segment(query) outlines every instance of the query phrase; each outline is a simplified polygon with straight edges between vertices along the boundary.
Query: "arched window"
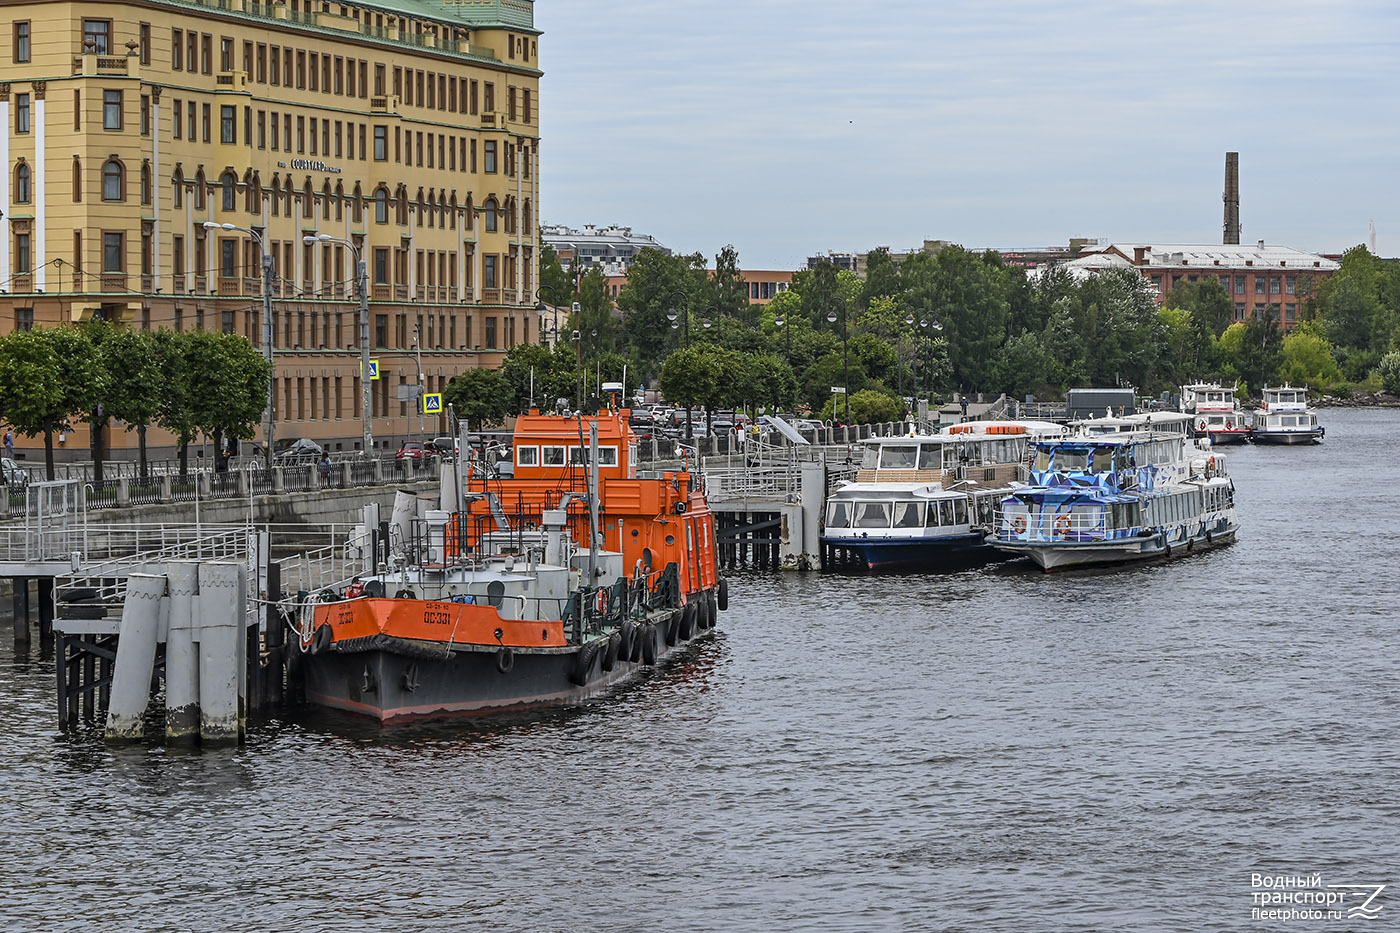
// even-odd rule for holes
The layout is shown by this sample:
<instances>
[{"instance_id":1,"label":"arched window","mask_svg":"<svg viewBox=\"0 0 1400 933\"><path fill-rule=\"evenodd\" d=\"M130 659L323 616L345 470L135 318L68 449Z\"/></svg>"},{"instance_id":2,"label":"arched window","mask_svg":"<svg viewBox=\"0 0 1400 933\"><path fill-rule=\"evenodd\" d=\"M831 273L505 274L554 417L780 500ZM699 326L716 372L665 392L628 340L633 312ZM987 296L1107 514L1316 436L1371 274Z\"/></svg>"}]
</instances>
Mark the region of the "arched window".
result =
<instances>
[{"instance_id":1,"label":"arched window","mask_svg":"<svg viewBox=\"0 0 1400 933\"><path fill-rule=\"evenodd\" d=\"M82 202L82 195L83 183L81 158L74 156L72 167L72 200L76 203Z\"/></svg>"},{"instance_id":2,"label":"arched window","mask_svg":"<svg viewBox=\"0 0 1400 933\"><path fill-rule=\"evenodd\" d=\"M357 224L363 222L363 215L364 201L361 187L359 182L356 182L353 196L352 209L352 220Z\"/></svg>"},{"instance_id":3,"label":"arched window","mask_svg":"<svg viewBox=\"0 0 1400 933\"><path fill-rule=\"evenodd\" d=\"M323 183L322 196L322 217L326 220L330 220L331 210L332 190L328 180Z\"/></svg>"},{"instance_id":4,"label":"arched window","mask_svg":"<svg viewBox=\"0 0 1400 933\"><path fill-rule=\"evenodd\" d=\"M425 224L425 210L423 189L419 187L416 197L416 211L417 225L421 226Z\"/></svg>"},{"instance_id":5,"label":"arched window","mask_svg":"<svg viewBox=\"0 0 1400 933\"><path fill-rule=\"evenodd\" d=\"M532 211L532 205L530 199L526 199L524 205L523 221L526 235L532 235L534 230Z\"/></svg>"},{"instance_id":6,"label":"arched window","mask_svg":"<svg viewBox=\"0 0 1400 933\"><path fill-rule=\"evenodd\" d=\"M25 204L30 203L32 197L31 188L31 168L24 162L20 162L17 166L14 173L14 199L16 203Z\"/></svg>"},{"instance_id":7,"label":"arched window","mask_svg":"<svg viewBox=\"0 0 1400 933\"><path fill-rule=\"evenodd\" d=\"M314 203L314 198L313 189L309 178L304 182L303 191L303 203L302 216L308 219L313 217Z\"/></svg>"},{"instance_id":8,"label":"arched window","mask_svg":"<svg viewBox=\"0 0 1400 933\"><path fill-rule=\"evenodd\" d=\"M177 167L172 182L172 203L174 208L181 208L183 204L185 182L182 169Z\"/></svg>"},{"instance_id":9,"label":"arched window","mask_svg":"<svg viewBox=\"0 0 1400 933\"><path fill-rule=\"evenodd\" d=\"M463 217L465 231L472 231L475 226L475 218L474 195L468 194L466 202Z\"/></svg>"},{"instance_id":10,"label":"arched window","mask_svg":"<svg viewBox=\"0 0 1400 933\"><path fill-rule=\"evenodd\" d=\"M455 189L451 195L450 204L450 225L453 230L457 229L458 214L459 210Z\"/></svg>"},{"instance_id":11,"label":"arched window","mask_svg":"<svg viewBox=\"0 0 1400 933\"><path fill-rule=\"evenodd\" d=\"M436 227L436 196L431 190L428 195L426 214L426 226L431 227ZM420 223L424 222L422 218L423 205L420 197Z\"/></svg>"},{"instance_id":12,"label":"arched window","mask_svg":"<svg viewBox=\"0 0 1400 933\"><path fill-rule=\"evenodd\" d=\"M102 171L102 200L107 201L124 201L124 172L122 164L114 159L109 159L104 165Z\"/></svg>"},{"instance_id":13,"label":"arched window","mask_svg":"<svg viewBox=\"0 0 1400 933\"><path fill-rule=\"evenodd\" d=\"M262 187L259 173L255 171L251 177L251 183L249 186L250 194L248 200L248 212L255 215L261 214L262 204Z\"/></svg>"},{"instance_id":14,"label":"arched window","mask_svg":"<svg viewBox=\"0 0 1400 933\"><path fill-rule=\"evenodd\" d=\"M221 209L225 211L236 211L237 178L232 171L227 171L220 177L220 184L222 193L221 202Z\"/></svg>"},{"instance_id":15,"label":"arched window","mask_svg":"<svg viewBox=\"0 0 1400 933\"><path fill-rule=\"evenodd\" d=\"M197 172L194 182L194 210L204 210L206 206L206 180L202 167Z\"/></svg>"},{"instance_id":16,"label":"arched window","mask_svg":"<svg viewBox=\"0 0 1400 933\"><path fill-rule=\"evenodd\" d=\"M374 208L375 222L381 224L386 224L388 221L388 192L386 188L381 185L374 191Z\"/></svg>"},{"instance_id":17,"label":"arched window","mask_svg":"<svg viewBox=\"0 0 1400 933\"><path fill-rule=\"evenodd\" d=\"M147 205L151 204L153 199L153 174L149 161L143 161L141 168L141 203Z\"/></svg>"},{"instance_id":18,"label":"arched window","mask_svg":"<svg viewBox=\"0 0 1400 933\"><path fill-rule=\"evenodd\" d=\"M280 216L281 183L278 174L274 172L270 190L270 210L271 216Z\"/></svg>"},{"instance_id":19,"label":"arched window","mask_svg":"<svg viewBox=\"0 0 1400 933\"><path fill-rule=\"evenodd\" d=\"M483 207L484 232L497 232L497 218L498 202L493 198L488 198Z\"/></svg>"},{"instance_id":20,"label":"arched window","mask_svg":"<svg viewBox=\"0 0 1400 933\"><path fill-rule=\"evenodd\" d=\"M408 222L409 205L407 187L401 183L395 193L396 222L399 226L407 226Z\"/></svg>"},{"instance_id":21,"label":"arched window","mask_svg":"<svg viewBox=\"0 0 1400 933\"><path fill-rule=\"evenodd\" d=\"M345 196L342 183L338 180L334 190L335 219L342 222Z\"/></svg>"}]
</instances>

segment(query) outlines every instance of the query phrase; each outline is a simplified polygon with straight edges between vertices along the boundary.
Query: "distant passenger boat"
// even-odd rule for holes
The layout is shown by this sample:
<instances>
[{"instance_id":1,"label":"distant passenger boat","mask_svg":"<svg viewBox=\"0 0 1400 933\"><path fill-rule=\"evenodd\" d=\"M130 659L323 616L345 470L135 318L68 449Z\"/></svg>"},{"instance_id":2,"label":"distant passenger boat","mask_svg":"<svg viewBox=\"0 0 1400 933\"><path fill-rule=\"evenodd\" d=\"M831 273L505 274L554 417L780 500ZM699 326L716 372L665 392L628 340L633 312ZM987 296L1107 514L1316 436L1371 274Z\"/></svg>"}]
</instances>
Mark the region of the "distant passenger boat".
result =
<instances>
[{"instance_id":1,"label":"distant passenger boat","mask_svg":"<svg viewBox=\"0 0 1400 933\"><path fill-rule=\"evenodd\" d=\"M1326 430L1319 425L1316 412L1308 407L1307 388L1286 386L1264 389L1262 408L1255 413L1252 437L1256 443L1273 444L1311 444L1320 443Z\"/></svg>"},{"instance_id":2,"label":"distant passenger boat","mask_svg":"<svg viewBox=\"0 0 1400 933\"><path fill-rule=\"evenodd\" d=\"M1041 436L1066 434L1064 426L1047 422L968 422L945 428L942 434L869 439L856 481L841 484L828 498L822 542L825 552L840 551L872 570L941 570L957 568L997 557L985 541L998 503L1010 484L1023 477L1030 441Z\"/></svg>"},{"instance_id":3,"label":"distant passenger boat","mask_svg":"<svg viewBox=\"0 0 1400 933\"><path fill-rule=\"evenodd\" d=\"M989 543L1005 553L1029 556L1047 571L1065 567L1177 556L1199 548L1233 542L1238 528L1234 512L1234 486L1226 472L1224 455L1195 450L1181 432L1149 430L1083 434L1036 443L1030 485L1016 489L1002 500Z\"/></svg>"},{"instance_id":4,"label":"distant passenger boat","mask_svg":"<svg viewBox=\"0 0 1400 933\"><path fill-rule=\"evenodd\" d=\"M1246 443L1249 438L1250 431L1249 414L1240 407L1233 387L1223 387L1217 384L1194 384L1181 387L1182 411L1194 416L1194 432L1196 437L1209 437L1213 445Z\"/></svg>"}]
</instances>

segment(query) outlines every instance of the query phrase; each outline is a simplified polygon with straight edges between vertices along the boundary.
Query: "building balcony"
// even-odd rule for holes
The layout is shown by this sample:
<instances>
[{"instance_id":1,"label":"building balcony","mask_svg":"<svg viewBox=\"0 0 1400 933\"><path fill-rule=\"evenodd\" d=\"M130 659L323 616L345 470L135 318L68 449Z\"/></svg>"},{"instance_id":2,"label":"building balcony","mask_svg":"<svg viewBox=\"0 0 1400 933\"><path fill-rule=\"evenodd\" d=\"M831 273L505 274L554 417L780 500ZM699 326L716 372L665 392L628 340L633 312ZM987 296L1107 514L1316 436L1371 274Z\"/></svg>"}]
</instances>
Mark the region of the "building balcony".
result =
<instances>
[{"instance_id":1,"label":"building balcony","mask_svg":"<svg viewBox=\"0 0 1400 933\"><path fill-rule=\"evenodd\" d=\"M246 92L248 87L248 73L244 71L228 71L216 73L216 90L223 92Z\"/></svg>"},{"instance_id":2,"label":"building balcony","mask_svg":"<svg viewBox=\"0 0 1400 933\"><path fill-rule=\"evenodd\" d=\"M400 104L400 98L395 95L384 95L370 97L370 108L372 113L393 115L398 113Z\"/></svg>"},{"instance_id":3,"label":"building balcony","mask_svg":"<svg viewBox=\"0 0 1400 933\"><path fill-rule=\"evenodd\" d=\"M138 55L114 55L86 52L73 58L73 74L88 76L125 76L140 77L139 59Z\"/></svg>"}]
</instances>

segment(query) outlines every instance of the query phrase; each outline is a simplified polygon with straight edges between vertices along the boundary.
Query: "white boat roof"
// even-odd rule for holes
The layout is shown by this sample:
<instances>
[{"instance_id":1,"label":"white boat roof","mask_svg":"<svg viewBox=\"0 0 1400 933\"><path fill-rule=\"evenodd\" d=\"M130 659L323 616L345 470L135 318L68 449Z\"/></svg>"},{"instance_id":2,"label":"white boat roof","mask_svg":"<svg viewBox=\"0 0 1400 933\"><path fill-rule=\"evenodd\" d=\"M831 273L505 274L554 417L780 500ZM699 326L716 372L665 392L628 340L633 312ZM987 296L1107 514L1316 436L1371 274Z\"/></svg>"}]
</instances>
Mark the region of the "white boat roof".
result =
<instances>
[{"instance_id":1,"label":"white boat roof","mask_svg":"<svg viewBox=\"0 0 1400 933\"><path fill-rule=\"evenodd\" d=\"M1066 425L1054 422L1034 420L1020 420L1018 421L971 421L943 427L939 436L951 436L956 438L983 437L993 437L1002 439L1022 435L1010 434L988 434L988 428L1023 427L1026 435L1035 436L1066 433ZM961 429L957 434L953 433L953 428Z\"/></svg>"},{"instance_id":2,"label":"white boat roof","mask_svg":"<svg viewBox=\"0 0 1400 933\"><path fill-rule=\"evenodd\" d=\"M846 482L834 489L830 498L843 495L850 498L857 498L863 495L871 495L880 498L891 498L900 496L933 498L960 495L960 493L945 490L939 483L857 482Z\"/></svg>"}]
</instances>

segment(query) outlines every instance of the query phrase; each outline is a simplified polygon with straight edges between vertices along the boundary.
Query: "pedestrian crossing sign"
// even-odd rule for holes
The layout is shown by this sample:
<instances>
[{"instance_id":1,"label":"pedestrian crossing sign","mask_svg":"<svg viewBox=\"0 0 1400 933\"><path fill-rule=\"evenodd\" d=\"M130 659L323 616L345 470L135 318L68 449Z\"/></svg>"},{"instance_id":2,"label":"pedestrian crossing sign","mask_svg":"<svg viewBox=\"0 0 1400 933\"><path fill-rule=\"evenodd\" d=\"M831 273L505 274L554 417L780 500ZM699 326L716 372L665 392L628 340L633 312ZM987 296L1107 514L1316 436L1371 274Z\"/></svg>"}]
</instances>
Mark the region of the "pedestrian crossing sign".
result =
<instances>
[{"instance_id":1,"label":"pedestrian crossing sign","mask_svg":"<svg viewBox=\"0 0 1400 933\"><path fill-rule=\"evenodd\" d=\"M423 414L441 414L443 409L442 406L442 393L427 393L422 396L423 400Z\"/></svg>"},{"instance_id":2,"label":"pedestrian crossing sign","mask_svg":"<svg viewBox=\"0 0 1400 933\"><path fill-rule=\"evenodd\" d=\"M379 360L375 359L370 359L369 364L370 380L373 381L379 380ZM363 374L363 365L361 365L360 370L361 374Z\"/></svg>"}]
</instances>

